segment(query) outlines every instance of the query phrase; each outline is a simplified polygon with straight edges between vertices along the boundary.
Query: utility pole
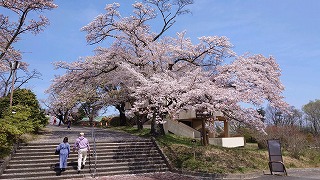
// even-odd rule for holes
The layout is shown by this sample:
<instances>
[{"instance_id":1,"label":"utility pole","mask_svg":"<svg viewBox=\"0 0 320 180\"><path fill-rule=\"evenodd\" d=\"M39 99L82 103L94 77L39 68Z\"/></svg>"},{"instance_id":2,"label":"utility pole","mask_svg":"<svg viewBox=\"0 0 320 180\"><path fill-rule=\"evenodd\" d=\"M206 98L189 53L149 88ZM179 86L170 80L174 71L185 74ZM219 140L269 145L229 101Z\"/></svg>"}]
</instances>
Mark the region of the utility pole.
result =
<instances>
[{"instance_id":1,"label":"utility pole","mask_svg":"<svg viewBox=\"0 0 320 180\"><path fill-rule=\"evenodd\" d=\"M15 78L16 71L19 67L20 66L20 62L18 61L12 61L10 62L10 66L12 73L12 83L11 87L10 102L10 110L12 107L13 95L15 80L16 76Z\"/></svg>"}]
</instances>

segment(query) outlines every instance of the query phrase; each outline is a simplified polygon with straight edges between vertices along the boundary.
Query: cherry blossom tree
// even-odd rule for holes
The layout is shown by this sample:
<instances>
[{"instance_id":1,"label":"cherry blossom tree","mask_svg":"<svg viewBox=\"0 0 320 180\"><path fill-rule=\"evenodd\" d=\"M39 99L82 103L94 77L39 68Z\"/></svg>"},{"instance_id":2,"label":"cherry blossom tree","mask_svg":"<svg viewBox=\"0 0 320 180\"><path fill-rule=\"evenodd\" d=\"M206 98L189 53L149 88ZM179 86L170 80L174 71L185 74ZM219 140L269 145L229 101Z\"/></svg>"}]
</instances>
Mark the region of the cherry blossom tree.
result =
<instances>
[{"instance_id":1,"label":"cherry blossom tree","mask_svg":"<svg viewBox=\"0 0 320 180\"><path fill-rule=\"evenodd\" d=\"M240 57L235 59L233 63L219 66L216 73L205 71L201 67L182 73L174 73L170 71L154 74L152 77L148 78L138 73L129 66L124 66L128 69L130 68L131 73L141 79L139 85L132 87L136 90L132 95L136 97L134 108L130 111L138 111L143 107L151 117L154 116L154 109L161 113L169 112L174 119L182 109L190 109L201 110L207 112L221 111L227 117L231 120L236 120L249 125L261 131L264 129L264 124L261 120L261 116L254 107L259 107L267 100L274 106L286 110L287 104L282 100L281 91L283 88L279 80L279 73L280 69L277 67L273 58L266 58L260 55L250 57ZM252 104L250 108L243 107L241 103Z\"/></svg>"},{"instance_id":2,"label":"cherry blossom tree","mask_svg":"<svg viewBox=\"0 0 320 180\"><path fill-rule=\"evenodd\" d=\"M0 78L0 86L1 96L5 96L8 92L11 79L13 71L11 71L10 64L11 61L21 61L22 57L21 51L14 48L14 44L20 40L22 34L27 33L37 34L44 30L44 29L49 23L48 19L44 16L40 15L38 20L31 18L29 18L33 12L41 12L45 10L50 10L57 7L53 2L53 0L0 0L0 8L8 10L9 15L5 15L0 12ZM32 78L37 78L41 75L38 71L34 70L30 72L28 70L28 64L24 62L20 62L19 69L25 73L25 76L21 76L13 82L21 83L17 86L20 86L25 83Z\"/></svg>"},{"instance_id":3,"label":"cherry blossom tree","mask_svg":"<svg viewBox=\"0 0 320 180\"><path fill-rule=\"evenodd\" d=\"M166 3L169 1L149 1L149 3L157 6L161 13L164 20L164 25L160 32L154 36L149 31L149 27L144 22L155 18L154 10L150 6L139 3L134 4L135 11L134 12L136 16L127 19L125 18L121 19L120 15L117 11L120 5L116 3L106 6L107 14L99 16L91 24L83 28L83 30L88 31L87 41L92 44L101 42L103 40L107 37L113 37L120 40L123 37L127 39L132 39L132 41L128 41L127 47L122 46L120 45L121 41L115 42L111 48L99 48L96 50L97 54L95 57L89 57L83 62L79 62L69 65L63 62L55 64L59 67L67 69L77 70L81 70L85 69L84 76L78 76L81 78L83 77L87 79L101 77L107 73L109 77L101 78L101 84L104 84L104 87L112 87L113 91L106 91L110 94L114 94L110 97L110 101L114 101L114 105L120 109L120 116L124 106L124 102L130 101L126 85L130 84L131 78L126 79L122 78L115 79L110 77L121 77L122 73L120 75L116 75L120 72L116 70L118 66L114 63L119 59L124 59L138 66L143 66L147 72L150 67L147 66L148 60L143 59L144 54L143 53L144 49L141 47L148 42L154 41L170 27L173 25L175 17L188 11L183 9L183 7L193 2L191 1L178 1L174 15L164 14L170 10L170 4ZM111 33L98 36L94 35L94 28L91 32L91 26L99 28L101 27L103 32L109 31ZM108 27L99 23L106 23L115 21L118 18L121 22L113 24L114 27ZM123 34L119 34L115 31L119 31L123 29ZM136 60L132 59L132 52L137 58ZM131 24L133 25L129 27L124 27ZM116 88L118 92L114 93ZM89 66L92 67L90 72ZM132 24L127 22L132 21ZM129 32L134 30L134 33ZM146 36L150 33L149 37ZM115 71L112 74L111 71Z\"/></svg>"},{"instance_id":4,"label":"cherry blossom tree","mask_svg":"<svg viewBox=\"0 0 320 180\"><path fill-rule=\"evenodd\" d=\"M59 76L56 77L53 83L50 87L46 92L52 97L56 98L51 98L47 104L50 110L54 112L55 111L59 111L63 108L65 113L62 117L67 117L70 110L78 109L80 108L84 110L85 114L89 117L90 123L93 123L94 116L96 116L99 110L103 108L108 101L105 98L105 92L104 88L97 77L95 80L91 79L90 83L82 76L84 72L80 71L69 70L65 75Z\"/></svg>"},{"instance_id":5,"label":"cherry blossom tree","mask_svg":"<svg viewBox=\"0 0 320 180\"><path fill-rule=\"evenodd\" d=\"M63 95L58 95L53 92L51 92L46 100L42 100L42 104L47 107L47 112L55 117L56 117L60 120L59 121L58 125L60 126L62 121L64 123L65 123L68 116L70 112L71 112L75 105L70 102L66 103L66 102Z\"/></svg>"},{"instance_id":6,"label":"cherry blossom tree","mask_svg":"<svg viewBox=\"0 0 320 180\"><path fill-rule=\"evenodd\" d=\"M64 84L78 90L83 81L103 89L107 87L116 87L114 92L119 92L120 96L114 96L108 91L104 91L101 95L106 102L113 102L130 101L133 107L126 113L130 115L139 114L146 114L152 121L151 133L156 134L156 125L163 123L163 116L167 115L175 119L182 109L194 109L206 113L221 111L230 120L234 120L245 123L261 131L265 128L260 115L254 107L260 107L267 101L273 106L285 111L288 106L281 95L284 88L280 81L281 70L273 57L265 57L259 54L255 55L248 54L239 56L231 50L233 46L225 36L205 36L198 38L198 43L193 43L190 38L186 37L186 31L178 33L176 37L165 36L165 32L173 25L177 16L189 12L186 8L193 1L180 0L176 1L162 0L147 0L145 4L138 2L133 5L133 15L126 17L122 17L119 11L120 5L116 3L105 6L106 13L98 16L90 23L82 28L87 34L87 40L89 44L94 44L109 40L114 41L109 47L105 48L100 47L96 49L96 55L71 63L57 62L55 67L67 69L68 73L54 83L52 87ZM157 20L157 11L163 24L158 33L151 31L152 20ZM205 119L209 125L210 119ZM230 63L225 62L227 57Z\"/></svg>"},{"instance_id":7,"label":"cherry blossom tree","mask_svg":"<svg viewBox=\"0 0 320 180\"><path fill-rule=\"evenodd\" d=\"M1 33L0 40L0 59L1 61L10 59L15 60L21 60L21 55L19 51L14 49L12 45L19 40L19 36L24 33L29 32L34 33L32 34L37 34L42 31L44 27L46 27L49 23L48 19L40 14L39 19L41 19L37 21L33 19L27 19L30 12L37 11L50 10L57 7L53 2L53 0L0 0L0 6L9 10L17 15L17 22L11 22L8 16L0 14L0 35Z\"/></svg>"}]
</instances>

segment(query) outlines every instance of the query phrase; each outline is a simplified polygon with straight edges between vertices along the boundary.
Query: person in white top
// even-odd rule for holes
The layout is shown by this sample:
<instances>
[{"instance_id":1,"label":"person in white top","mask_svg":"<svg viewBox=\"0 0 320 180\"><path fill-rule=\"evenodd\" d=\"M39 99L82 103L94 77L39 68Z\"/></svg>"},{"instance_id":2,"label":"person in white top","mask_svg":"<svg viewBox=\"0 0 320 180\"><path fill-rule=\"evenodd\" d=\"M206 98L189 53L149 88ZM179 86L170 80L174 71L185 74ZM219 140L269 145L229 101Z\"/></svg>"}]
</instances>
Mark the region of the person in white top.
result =
<instances>
[{"instance_id":1,"label":"person in white top","mask_svg":"<svg viewBox=\"0 0 320 180\"><path fill-rule=\"evenodd\" d=\"M90 152L90 147L88 139L84 137L84 133L82 132L81 132L79 137L76 140L73 149L73 151L78 150L78 165L77 169L79 174L81 170L82 169L83 169L85 165L87 157L88 152Z\"/></svg>"}]
</instances>

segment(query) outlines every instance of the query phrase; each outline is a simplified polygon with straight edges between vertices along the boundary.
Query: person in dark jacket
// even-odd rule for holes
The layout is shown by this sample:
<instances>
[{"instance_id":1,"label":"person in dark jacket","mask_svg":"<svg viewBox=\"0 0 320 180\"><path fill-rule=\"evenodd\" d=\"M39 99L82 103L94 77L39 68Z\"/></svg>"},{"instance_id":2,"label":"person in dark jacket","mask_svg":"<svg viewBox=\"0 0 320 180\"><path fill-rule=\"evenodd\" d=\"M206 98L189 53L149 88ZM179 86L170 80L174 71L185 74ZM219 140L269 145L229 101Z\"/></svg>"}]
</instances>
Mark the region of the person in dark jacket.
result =
<instances>
[{"instance_id":1,"label":"person in dark jacket","mask_svg":"<svg viewBox=\"0 0 320 180\"><path fill-rule=\"evenodd\" d=\"M67 129L71 130L71 121L70 118L67 122Z\"/></svg>"},{"instance_id":2,"label":"person in dark jacket","mask_svg":"<svg viewBox=\"0 0 320 180\"><path fill-rule=\"evenodd\" d=\"M68 137L66 137L62 140L64 141L58 145L56 149L56 150L60 152L59 155L60 162L59 163L60 171L65 171L65 170L67 166L67 162L70 152L70 146L68 142Z\"/></svg>"}]
</instances>

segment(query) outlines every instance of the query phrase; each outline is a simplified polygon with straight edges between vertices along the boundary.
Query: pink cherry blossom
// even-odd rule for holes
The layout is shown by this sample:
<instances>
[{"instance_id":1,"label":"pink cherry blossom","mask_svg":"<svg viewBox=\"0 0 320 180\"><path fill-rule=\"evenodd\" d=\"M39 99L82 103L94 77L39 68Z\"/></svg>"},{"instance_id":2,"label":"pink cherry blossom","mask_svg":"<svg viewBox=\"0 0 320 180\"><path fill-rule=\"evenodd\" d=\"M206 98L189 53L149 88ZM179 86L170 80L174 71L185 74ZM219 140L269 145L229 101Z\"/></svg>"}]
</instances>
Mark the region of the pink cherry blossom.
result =
<instances>
[{"instance_id":1,"label":"pink cherry blossom","mask_svg":"<svg viewBox=\"0 0 320 180\"><path fill-rule=\"evenodd\" d=\"M127 115L145 114L156 123L163 123L164 115L175 119L181 110L192 109L210 112L221 111L228 120L234 120L245 123L263 132L264 126L260 116L255 109L261 106L266 102L282 110L286 110L288 106L284 101L281 94L284 88L280 81L281 71L274 57L265 57L259 54L238 56L232 49L233 46L227 37L211 36L200 37L196 43L192 42L185 31L179 33L174 37L166 36L165 31L173 25L176 16L188 12L185 8L191 2L179 0L177 4L170 4L163 0L156 0L145 4L137 2L133 5L134 13L128 17L122 17L118 10L121 6L117 3L106 6L106 13L98 16L90 23L82 28L87 34L87 41L91 44L99 43L108 39L114 42L108 47L100 47L96 49L96 54L76 61L72 63L60 62L55 63L56 67L66 69L67 73L55 79L50 89L58 94L63 95L64 99L74 104L74 99L84 99L91 96L97 96L96 101L109 105L114 105L125 102L131 102L132 108L126 111ZM159 33L151 31L151 21L156 19L156 9L164 23ZM209 119L208 126L213 126Z\"/></svg>"}]
</instances>

